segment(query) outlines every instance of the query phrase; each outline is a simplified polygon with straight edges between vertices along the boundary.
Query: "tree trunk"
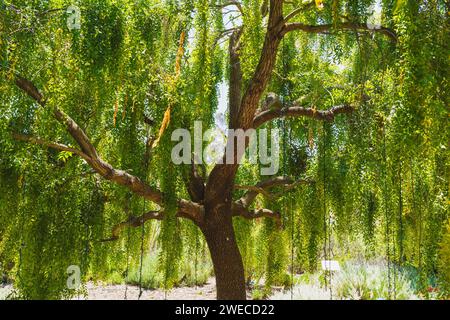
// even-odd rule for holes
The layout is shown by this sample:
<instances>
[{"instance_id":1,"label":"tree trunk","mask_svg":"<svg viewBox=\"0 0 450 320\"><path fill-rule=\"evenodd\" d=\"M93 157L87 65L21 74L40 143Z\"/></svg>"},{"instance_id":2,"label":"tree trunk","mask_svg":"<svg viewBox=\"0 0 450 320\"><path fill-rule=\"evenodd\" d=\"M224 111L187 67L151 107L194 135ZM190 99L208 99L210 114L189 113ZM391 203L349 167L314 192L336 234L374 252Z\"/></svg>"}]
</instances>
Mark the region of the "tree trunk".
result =
<instances>
[{"instance_id":1,"label":"tree trunk","mask_svg":"<svg viewBox=\"0 0 450 320\"><path fill-rule=\"evenodd\" d=\"M201 228L207 242L211 256L216 279L217 299L222 300L246 300L246 295L244 269L241 255L238 248L232 223L231 210L227 210L227 213L223 212L212 214L206 213L206 218L205 225Z\"/></svg>"}]
</instances>

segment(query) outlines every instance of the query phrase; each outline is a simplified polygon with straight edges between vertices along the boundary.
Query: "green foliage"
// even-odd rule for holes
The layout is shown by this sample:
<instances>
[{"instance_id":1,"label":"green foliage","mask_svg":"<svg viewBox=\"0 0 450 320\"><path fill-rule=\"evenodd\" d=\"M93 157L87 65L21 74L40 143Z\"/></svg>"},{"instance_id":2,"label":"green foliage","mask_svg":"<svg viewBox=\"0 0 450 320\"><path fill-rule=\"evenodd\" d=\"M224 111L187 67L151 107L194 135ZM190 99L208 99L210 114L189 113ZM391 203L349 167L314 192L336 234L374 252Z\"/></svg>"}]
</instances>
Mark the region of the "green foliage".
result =
<instances>
[{"instance_id":1,"label":"green foliage","mask_svg":"<svg viewBox=\"0 0 450 320\"><path fill-rule=\"evenodd\" d=\"M262 300L266 297L265 296L264 290L258 289L254 289L252 292L252 300Z\"/></svg>"},{"instance_id":2,"label":"green foliage","mask_svg":"<svg viewBox=\"0 0 450 320\"><path fill-rule=\"evenodd\" d=\"M286 245L286 235L281 230L277 230L277 227L272 220L265 220L264 235L267 240L267 264L265 278L265 283L266 287L273 285L287 285L286 280L286 272L288 261L288 248Z\"/></svg>"},{"instance_id":3,"label":"green foliage","mask_svg":"<svg viewBox=\"0 0 450 320\"><path fill-rule=\"evenodd\" d=\"M164 274L159 271L158 264L158 259L157 255L149 255L144 258L143 262L142 275L142 279L140 279L140 270L139 265L131 269L125 281L130 284L135 285L139 285L139 280L143 288L150 289L154 289L164 287Z\"/></svg>"},{"instance_id":4,"label":"green foliage","mask_svg":"<svg viewBox=\"0 0 450 320\"><path fill-rule=\"evenodd\" d=\"M238 218L233 221L234 229L236 233L236 237L242 257L244 265L245 277L247 279L252 279L258 272L262 272L258 267L258 262L255 256L255 252L257 237L257 229L254 222ZM266 241L265 238L261 240Z\"/></svg>"}]
</instances>

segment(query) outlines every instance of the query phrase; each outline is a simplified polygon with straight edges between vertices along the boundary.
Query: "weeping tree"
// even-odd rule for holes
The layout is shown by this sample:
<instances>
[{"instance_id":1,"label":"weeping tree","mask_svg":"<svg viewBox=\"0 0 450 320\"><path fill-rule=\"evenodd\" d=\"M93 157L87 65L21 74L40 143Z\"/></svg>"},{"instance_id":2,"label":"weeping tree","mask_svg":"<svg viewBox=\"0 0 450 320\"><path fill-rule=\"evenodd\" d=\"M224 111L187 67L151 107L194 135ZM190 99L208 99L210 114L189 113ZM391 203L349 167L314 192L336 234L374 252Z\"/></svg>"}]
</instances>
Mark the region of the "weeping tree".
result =
<instances>
[{"instance_id":1,"label":"weeping tree","mask_svg":"<svg viewBox=\"0 0 450 320\"><path fill-rule=\"evenodd\" d=\"M19 1L3 1L0 14L1 92L0 132L1 136L0 260L5 269L16 271L15 283L25 298L55 298L74 293L65 287L67 265L80 264L84 279L101 277L139 259L139 249L146 251L156 234L166 289L175 283L180 258L205 241L212 260L219 299L246 299L246 278L257 272L263 272L269 284L280 281L287 266L287 242L292 247L292 261L298 270L315 269L322 245L330 242L330 230L336 231L338 241L345 244L355 235L362 235L368 247L373 249L377 232L384 235L383 255L399 265L408 262L434 273L447 213L448 170L447 83L447 5L444 1L283 1L279 0L213 1L76 1L80 21L67 1ZM177 128L193 129L195 120L202 120L203 131L216 126L214 117L219 101L219 83L227 83L228 95L227 126L231 129L279 128L282 133L282 174L262 177L257 166L240 161L244 154L234 153L234 164L175 165L171 160L171 132ZM80 28L66 28L76 22Z\"/></svg>"}]
</instances>

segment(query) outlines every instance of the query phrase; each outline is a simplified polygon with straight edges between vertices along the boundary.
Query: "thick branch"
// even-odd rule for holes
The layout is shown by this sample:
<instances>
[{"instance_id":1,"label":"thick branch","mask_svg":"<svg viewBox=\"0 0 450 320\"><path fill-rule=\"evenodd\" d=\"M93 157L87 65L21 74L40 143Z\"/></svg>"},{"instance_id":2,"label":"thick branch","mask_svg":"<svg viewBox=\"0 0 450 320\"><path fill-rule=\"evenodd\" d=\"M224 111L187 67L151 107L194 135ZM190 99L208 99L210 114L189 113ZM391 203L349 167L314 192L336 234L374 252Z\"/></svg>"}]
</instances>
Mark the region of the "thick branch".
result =
<instances>
[{"instance_id":1,"label":"thick branch","mask_svg":"<svg viewBox=\"0 0 450 320\"><path fill-rule=\"evenodd\" d=\"M284 192L291 190L301 184L311 183L313 181L306 179L294 180L288 177L280 176L261 181L255 186L235 186L236 189L248 189L249 191L240 199L232 204L232 216L240 216L249 219L255 219L263 217L272 218L276 220L278 226L281 227L281 214L278 212L274 212L268 209L261 209L249 210L248 208L253 202L258 194L264 194L271 197L275 196L269 190L275 187L283 187Z\"/></svg>"},{"instance_id":2,"label":"thick branch","mask_svg":"<svg viewBox=\"0 0 450 320\"><path fill-rule=\"evenodd\" d=\"M334 30L342 30L373 32L380 33L388 37L395 42L397 41L397 37L396 33L392 30L388 28L380 26L365 23L351 22L344 22L336 25L332 24L318 25L308 25L301 23L290 23L286 24L282 32L283 35L289 32L298 30L303 31L309 33L327 33Z\"/></svg>"},{"instance_id":3,"label":"thick branch","mask_svg":"<svg viewBox=\"0 0 450 320\"><path fill-rule=\"evenodd\" d=\"M32 98L39 104L43 107L45 105L45 101L42 94L39 91L34 85L32 82L22 77L17 77L15 80L16 85L26 93Z\"/></svg>"},{"instance_id":4,"label":"thick branch","mask_svg":"<svg viewBox=\"0 0 450 320\"><path fill-rule=\"evenodd\" d=\"M346 30L372 32L377 32L387 36L396 42L397 38L396 33L388 28L361 23L346 22L335 25L307 25L300 23L287 23L283 17L283 0L271 0L268 26L259 62L247 88L244 93L240 104L236 128L248 129L252 127L257 127L266 122L273 119L286 116L308 116L316 119L330 121L334 119L335 115L342 113L349 113L353 110L349 105L338 106L326 111L318 111L314 109L296 106L279 110L267 110L255 116L258 105L262 95L266 88L275 65L278 48L282 38L287 32L298 30L313 33L326 33L335 30ZM205 203L215 206L223 199L228 202L241 156L234 151L235 164L217 164L212 171L208 180L205 199ZM297 15L299 11L288 15L289 20Z\"/></svg>"},{"instance_id":5,"label":"thick branch","mask_svg":"<svg viewBox=\"0 0 450 320\"><path fill-rule=\"evenodd\" d=\"M83 130L78 125L75 121L58 108L54 108L54 116L60 123L64 125L69 133L79 145L83 153L89 157L84 158L89 165L99 174L106 179L128 188L135 193L144 197L158 204L162 204L162 193L158 190L148 185L138 178L124 171L115 169L109 164L104 161L99 157L95 148ZM18 77L15 82L18 87L20 88L42 106L45 106L45 100L43 96L32 82L22 77Z\"/></svg>"},{"instance_id":6,"label":"thick branch","mask_svg":"<svg viewBox=\"0 0 450 320\"><path fill-rule=\"evenodd\" d=\"M178 202L178 211L177 216L179 217L188 219L192 221L199 226L201 226L204 224L205 214L204 206L194 202L182 199L181 198Z\"/></svg>"},{"instance_id":7,"label":"thick branch","mask_svg":"<svg viewBox=\"0 0 450 320\"><path fill-rule=\"evenodd\" d=\"M100 241L105 242L118 240L120 235L121 231L127 227L131 227L135 228L141 226L145 223L150 220L163 220L165 217L164 211L149 211L140 216L131 216L126 220L114 226L112 230L112 234L110 238L104 239ZM203 224L204 214L202 207L192 202L185 200L180 200L178 204L179 210L176 214L176 217L188 219L200 226Z\"/></svg>"},{"instance_id":8,"label":"thick branch","mask_svg":"<svg viewBox=\"0 0 450 320\"><path fill-rule=\"evenodd\" d=\"M95 148L85 133L78 125L75 121L61 110L57 108L54 108L54 116L61 124L65 125L66 129L79 145L82 151L92 158L98 158L97 152Z\"/></svg>"},{"instance_id":9,"label":"thick branch","mask_svg":"<svg viewBox=\"0 0 450 320\"><path fill-rule=\"evenodd\" d=\"M76 122L67 115L61 110L55 107L53 111L56 119L61 123L65 125L68 131L71 135L76 141L79 145L83 152L89 156L94 158L98 156L94 146L93 146L84 132L77 124ZM26 93L32 98L40 105L44 107L46 104L44 97L32 82L22 77L17 77L15 81L16 85Z\"/></svg>"},{"instance_id":10,"label":"thick branch","mask_svg":"<svg viewBox=\"0 0 450 320\"><path fill-rule=\"evenodd\" d=\"M129 219L114 226L112 230L112 234L110 238L99 240L102 242L107 242L114 241L118 240L120 235L121 231L127 227L131 227L135 228L141 226L146 222L150 220L162 220L163 216L162 212L158 211L150 211L140 216L133 216L129 217Z\"/></svg>"},{"instance_id":11,"label":"thick branch","mask_svg":"<svg viewBox=\"0 0 450 320\"><path fill-rule=\"evenodd\" d=\"M348 114L353 112L354 108L349 105L343 105L335 106L328 110L317 110L313 108L308 108L294 105L290 107L279 109L266 110L256 115L253 122L253 127L256 128L267 122L278 118L287 117L302 117L300 116L309 117L317 120L328 121L333 121L336 115L341 114Z\"/></svg>"},{"instance_id":12,"label":"thick branch","mask_svg":"<svg viewBox=\"0 0 450 320\"><path fill-rule=\"evenodd\" d=\"M110 164L104 161L100 158L95 158L87 161L90 166L99 174L105 179L126 187L133 192L154 202L158 204L162 204L162 193L158 190L145 183L139 178L128 173L122 170L117 169L113 168Z\"/></svg>"}]
</instances>

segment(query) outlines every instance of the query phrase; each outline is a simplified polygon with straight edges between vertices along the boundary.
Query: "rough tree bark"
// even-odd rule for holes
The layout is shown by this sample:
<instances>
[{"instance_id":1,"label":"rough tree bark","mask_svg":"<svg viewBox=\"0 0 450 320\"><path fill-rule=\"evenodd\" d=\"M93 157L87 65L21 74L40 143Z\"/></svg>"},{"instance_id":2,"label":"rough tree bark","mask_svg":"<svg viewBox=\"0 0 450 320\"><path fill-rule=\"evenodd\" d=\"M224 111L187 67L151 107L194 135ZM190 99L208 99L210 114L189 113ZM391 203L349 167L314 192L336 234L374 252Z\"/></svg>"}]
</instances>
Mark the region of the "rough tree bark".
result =
<instances>
[{"instance_id":1,"label":"rough tree bark","mask_svg":"<svg viewBox=\"0 0 450 320\"><path fill-rule=\"evenodd\" d=\"M216 281L217 298L221 300L246 300L246 295L244 269L242 258L236 240L232 222L232 216L231 203L225 203L219 207L215 207L218 212L212 212L206 207L205 215L210 218L205 218L205 224L201 229L208 246L213 264Z\"/></svg>"}]
</instances>

